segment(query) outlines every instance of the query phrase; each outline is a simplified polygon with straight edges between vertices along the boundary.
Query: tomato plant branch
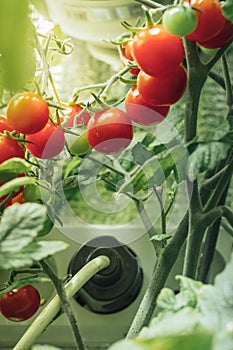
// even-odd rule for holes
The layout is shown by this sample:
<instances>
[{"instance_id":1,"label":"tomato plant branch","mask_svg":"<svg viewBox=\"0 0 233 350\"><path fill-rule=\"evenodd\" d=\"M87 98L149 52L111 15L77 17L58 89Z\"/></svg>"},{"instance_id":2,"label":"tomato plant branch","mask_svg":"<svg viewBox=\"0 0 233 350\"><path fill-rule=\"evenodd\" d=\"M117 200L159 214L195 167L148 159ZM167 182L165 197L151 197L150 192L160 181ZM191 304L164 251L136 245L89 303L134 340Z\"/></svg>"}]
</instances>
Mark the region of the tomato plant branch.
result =
<instances>
[{"instance_id":1,"label":"tomato plant branch","mask_svg":"<svg viewBox=\"0 0 233 350\"><path fill-rule=\"evenodd\" d=\"M14 350L26 350L30 349L35 342L38 337L44 330L53 320L60 310L62 301L57 294L42 311L38 316L33 322L13 349ZM66 299L71 299L84 284L92 277L101 270L108 266L110 262L107 256L99 256L94 259L88 263L78 272L73 277L65 286Z\"/></svg>"},{"instance_id":2,"label":"tomato plant branch","mask_svg":"<svg viewBox=\"0 0 233 350\"><path fill-rule=\"evenodd\" d=\"M231 78L230 75L227 61L226 54L223 54L222 59L222 64L224 79L224 81L226 89L226 103L228 107L228 115L227 117L231 122L230 118L232 118L231 113L232 108L233 104L233 90L231 82ZM232 129L232 126L231 127Z\"/></svg>"},{"instance_id":3,"label":"tomato plant branch","mask_svg":"<svg viewBox=\"0 0 233 350\"><path fill-rule=\"evenodd\" d=\"M184 262L183 270L183 274L191 278L195 278L197 266L198 266L198 262L200 251L200 249L206 228L202 221L203 214L203 210L201 202L199 190L197 181L194 181L193 186L193 190L191 195L189 213L190 211L189 220L189 231L187 239Z\"/></svg>"},{"instance_id":4,"label":"tomato plant branch","mask_svg":"<svg viewBox=\"0 0 233 350\"><path fill-rule=\"evenodd\" d=\"M61 106L62 105L53 80L53 78L50 71L50 67L48 62L46 56L51 38L51 36L49 36L46 44L44 48L39 40L37 38L37 48L39 55L40 55L43 66L43 70L42 87L42 92L47 92L48 88L48 80L50 83L54 94L59 106Z\"/></svg>"},{"instance_id":5,"label":"tomato plant branch","mask_svg":"<svg viewBox=\"0 0 233 350\"><path fill-rule=\"evenodd\" d=\"M202 88L207 78L208 74L207 68L205 66L201 61L199 56L196 43L185 38L184 43L186 55L188 80L187 89L187 96L185 114L185 138L186 142L189 142L196 137L197 129L197 121L199 104ZM202 242L206 227L201 223L202 215L202 205L197 180L194 180L190 201L189 214L189 229L183 269L183 274L191 278L195 278L201 244ZM187 186L191 186L189 180L187 180Z\"/></svg>"},{"instance_id":6,"label":"tomato plant branch","mask_svg":"<svg viewBox=\"0 0 233 350\"><path fill-rule=\"evenodd\" d=\"M200 259L197 276L197 280L201 281L205 284L207 282L207 278L211 264L213 260L219 233L222 217L219 217L208 229L206 235L205 240L203 243L202 253ZM220 206L225 204L226 198L228 193L229 185L225 190L219 203Z\"/></svg>"},{"instance_id":7,"label":"tomato plant branch","mask_svg":"<svg viewBox=\"0 0 233 350\"><path fill-rule=\"evenodd\" d=\"M156 300L161 290L164 286L171 270L174 265L185 240L187 235L188 229L188 212L187 212L180 223L175 233L171 239L166 247L156 261L156 262L153 274L148 286L144 294L143 298L136 314L128 332L127 336L128 340L137 336L142 327L147 326L150 321L155 309L156 305Z\"/></svg>"},{"instance_id":8,"label":"tomato plant branch","mask_svg":"<svg viewBox=\"0 0 233 350\"><path fill-rule=\"evenodd\" d=\"M215 207L219 202L223 194L231 179L233 172L233 152L232 150L229 156L229 160L227 161L228 165L228 166L225 171L224 171L211 195L209 197L204 207L204 211L207 212L211 209Z\"/></svg>"},{"instance_id":9,"label":"tomato plant branch","mask_svg":"<svg viewBox=\"0 0 233 350\"><path fill-rule=\"evenodd\" d=\"M161 214L161 228L162 234L166 234L166 217L163 203L162 198L162 193L160 194L157 189L153 186L153 190L158 200L160 206Z\"/></svg>"},{"instance_id":10,"label":"tomato plant branch","mask_svg":"<svg viewBox=\"0 0 233 350\"><path fill-rule=\"evenodd\" d=\"M202 63L198 54L197 46L195 42L185 39L184 44L186 53L187 67L188 82L187 87L187 94L185 114L185 141L189 142L196 137L197 121L198 110L201 91L204 84L207 78L207 69Z\"/></svg>"},{"instance_id":11,"label":"tomato plant branch","mask_svg":"<svg viewBox=\"0 0 233 350\"><path fill-rule=\"evenodd\" d=\"M78 96L79 96L80 92L88 90L98 89L100 90L98 93L98 97L105 98L110 87L117 81L132 68L129 66L127 66L115 74L111 76L108 80L102 83L96 84L92 84L81 87L74 90L72 99L73 101L77 100Z\"/></svg>"},{"instance_id":12,"label":"tomato plant branch","mask_svg":"<svg viewBox=\"0 0 233 350\"><path fill-rule=\"evenodd\" d=\"M37 42L36 40L37 45L37 49L41 59L43 67L42 86L42 92L47 91L48 86L49 74L49 69L50 71L49 65L47 61L45 52L43 47L41 43L37 37Z\"/></svg>"},{"instance_id":13,"label":"tomato plant branch","mask_svg":"<svg viewBox=\"0 0 233 350\"><path fill-rule=\"evenodd\" d=\"M158 9L163 9L167 7L157 2L150 0L133 0L136 2L146 6L150 8L156 9L160 8Z\"/></svg>"},{"instance_id":14,"label":"tomato plant branch","mask_svg":"<svg viewBox=\"0 0 233 350\"><path fill-rule=\"evenodd\" d=\"M144 203L142 199L137 199L139 200L135 201L136 206L139 213L142 221L149 236L152 240L152 243L154 247L157 258L159 256L162 248L162 242L159 242L154 239L152 239L156 234L156 231L151 221L145 208Z\"/></svg>"},{"instance_id":15,"label":"tomato plant branch","mask_svg":"<svg viewBox=\"0 0 233 350\"><path fill-rule=\"evenodd\" d=\"M232 44L233 40L232 38L231 40L229 40L227 44L226 44L218 50L214 57L209 61L206 65L207 70L210 71L212 68L218 61L230 46Z\"/></svg>"},{"instance_id":16,"label":"tomato plant branch","mask_svg":"<svg viewBox=\"0 0 233 350\"><path fill-rule=\"evenodd\" d=\"M203 183L201 187L202 187L202 191L208 190L207 191L209 192L210 189L214 189L219 180L229 166L230 165L227 165L222 168L216 173L210 177L206 179Z\"/></svg>"},{"instance_id":17,"label":"tomato plant branch","mask_svg":"<svg viewBox=\"0 0 233 350\"><path fill-rule=\"evenodd\" d=\"M82 350L86 349L82 339L81 333L80 332L71 307L69 302L68 302L63 284L63 281L60 280L50 267L48 263L44 260L41 260L40 262L43 269L45 273L46 273L53 283L61 302L62 309L65 313L69 321L71 328L73 332L76 343L78 349Z\"/></svg>"},{"instance_id":18,"label":"tomato plant branch","mask_svg":"<svg viewBox=\"0 0 233 350\"><path fill-rule=\"evenodd\" d=\"M210 71L208 74L208 76L212 79L220 86L225 90L226 89L224 79L218 74L216 72Z\"/></svg>"}]
</instances>

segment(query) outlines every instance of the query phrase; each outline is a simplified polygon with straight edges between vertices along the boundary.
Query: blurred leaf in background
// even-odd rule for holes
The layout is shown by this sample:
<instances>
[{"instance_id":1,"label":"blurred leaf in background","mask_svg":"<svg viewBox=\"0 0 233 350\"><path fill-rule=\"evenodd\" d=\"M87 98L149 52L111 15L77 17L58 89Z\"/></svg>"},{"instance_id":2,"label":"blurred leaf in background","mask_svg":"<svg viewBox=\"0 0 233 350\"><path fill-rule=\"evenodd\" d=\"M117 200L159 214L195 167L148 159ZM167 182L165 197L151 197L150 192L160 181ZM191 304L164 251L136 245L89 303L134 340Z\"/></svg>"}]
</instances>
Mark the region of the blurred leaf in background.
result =
<instances>
[{"instance_id":1,"label":"blurred leaf in background","mask_svg":"<svg viewBox=\"0 0 233 350\"><path fill-rule=\"evenodd\" d=\"M30 13L31 9L27 0L0 0L0 78L0 97L6 88L6 90L16 91L24 87L27 82L33 80L36 68L35 45L35 29L30 18Z\"/></svg>"}]
</instances>

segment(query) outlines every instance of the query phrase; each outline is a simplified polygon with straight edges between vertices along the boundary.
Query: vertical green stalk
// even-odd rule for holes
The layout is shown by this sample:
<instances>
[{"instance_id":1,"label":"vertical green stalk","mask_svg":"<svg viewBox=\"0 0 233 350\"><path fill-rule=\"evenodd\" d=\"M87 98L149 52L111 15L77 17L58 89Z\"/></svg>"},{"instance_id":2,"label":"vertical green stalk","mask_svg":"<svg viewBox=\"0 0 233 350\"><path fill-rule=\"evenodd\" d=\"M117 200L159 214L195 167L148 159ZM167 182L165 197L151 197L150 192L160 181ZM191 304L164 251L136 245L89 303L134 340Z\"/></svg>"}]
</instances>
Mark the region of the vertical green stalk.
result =
<instances>
[{"instance_id":1,"label":"vertical green stalk","mask_svg":"<svg viewBox=\"0 0 233 350\"><path fill-rule=\"evenodd\" d=\"M66 314L73 332L75 341L77 346L77 349L81 350L85 350L86 348L82 339L82 337L77 324L76 320L69 302L67 299L63 284L62 282L56 275L45 260L41 260L40 262L43 269L45 273L46 273L53 283L59 297L61 301L62 308L65 313Z\"/></svg>"},{"instance_id":2,"label":"vertical green stalk","mask_svg":"<svg viewBox=\"0 0 233 350\"><path fill-rule=\"evenodd\" d=\"M195 138L197 133L197 129L198 109L202 88L207 78L207 70L200 60L197 49L196 43L192 41L186 40L184 42L186 55L188 80L187 87L187 100L185 114L185 141L189 142ZM190 200L189 215L189 230L185 255L183 274L195 278L200 250L201 245L205 230L205 228L201 223L202 206L200 196L197 179L192 184L193 187ZM187 179L187 185L190 186L190 181Z\"/></svg>"},{"instance_id":3,"label":"vertical green stalk","mask_svg":"<svg viewBox=\"0 0 233 350\"><path fill-rule=\"evenodd\" d=\"M188 229L188 212L186 214L178 227L176 232L166 247L161 253L157 261L156 262L153 274L143 298L132 323L128 332L127 336L128 340L134 338L144 326L147 326L150 321L155 309L156 305L156 300L161 290L164 286L171 270L175 263L179 255L181 249L186 238Z\"/></svg>"}]
</instances>

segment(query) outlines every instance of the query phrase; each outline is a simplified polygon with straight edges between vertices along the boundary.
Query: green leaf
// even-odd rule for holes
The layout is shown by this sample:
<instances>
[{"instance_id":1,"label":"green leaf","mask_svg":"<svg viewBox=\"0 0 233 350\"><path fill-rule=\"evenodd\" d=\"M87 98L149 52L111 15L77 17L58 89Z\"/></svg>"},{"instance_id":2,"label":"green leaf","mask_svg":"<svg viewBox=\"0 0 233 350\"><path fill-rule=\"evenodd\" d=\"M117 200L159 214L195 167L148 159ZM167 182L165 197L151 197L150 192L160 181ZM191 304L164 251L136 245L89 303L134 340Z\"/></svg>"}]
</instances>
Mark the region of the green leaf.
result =
<instances>
[{"instance_id":1,"label":"green leaf","mask_svg":"<svg viewBox=\"0 0 233 350\"><path fill-rule=\"evenodd\" d=\"M122 340L112 345L109 349L110 350L145 350L145 346L142 345L144 344L137 344L135 341L131 340Z\"/></svg>"},{"instance_id":2,"label":"green leaf","mask_svg":"<svg viewBox=\"0 0 233 350\"><path fill-rule=\"evenodd\" d=\"M195 330L200 329L202 330L206 328L200 326L199 320L199 316L195 309L189 307L185 307L187 308L183 308L176 312L171 311L169 312L163 312L158 314L158 316L153 319L148 327L143 328L139 334L138 338L143 340L174 335L185 334L192 334Z\"/></svg>"},{"instance_id":3,"label":"green leaf","mask_svg":"<svg viewBox=\"0 0 233 350\"><path fill-rule=\"evenodd\" d=\"M7 253L11 252L13 254L21 249L31 242L37 235L43 227L46 216L46 213L43 205L38 204L34 203L27 203L23 204L16 204L9 207L5 209L1 219L0 226L0 253L8 252Z\"/></svg>"},{"instance_id":4,"label":"green leaf","mask_svg":"<svg viewBox=\"0 0 233 350\"><path fill-rule=\"evenodd\" d=\"M163 241L168 240L173 236L170 234L158 234L153 236L152 235L151 240L152 240L160 242Z\"/></svg>"},{"instance_id":5,"label":"green leaf","mask_svg":"<svg viewBox=\"0 0 233 350\"><path fill-rule=\"evenodd\" d=\"M146 147L139 143L138 143L132 148L132 152L133 160L134 162L140 165L143 165L146 161L154 156L153 152L149 151Z\"/></svg>"},{"instance_id":6,"label":"green leaf","mask_svg":"<svg viewBox=\"0 0 233 350\"><path fill-rule=\"evenodd\" d=\"M198 293L200 289L203 285L201 282L193 280L184 276L176 276L176 278L180 283L180 291L176 296L171 289L166 288L162 289L157 299L157 306L161 309L160 314L164 314L167 312L176 312L186 307L190 307L195 308L197 303Z\"/></svg>"},{"instance_id":7,"label":"green leaf","mask_svg":"<svg viewBox=\"0 0 233 350\"><path fill-rule=\"evenodd\" d=\"M198 306L200 310L202 317L202 322L217 331L226 330L227 324L233 321L233 258L233 254L230 261L227 265L223 272L218 275L215 279L214 285L207 285L202 288L199 293L198 300Z\"/></svg>"},{"instance_id":8,"label":"green leaf","mask_svg":"<svg viewBox=\"0 0 233 350\"><path fill-rule=\"evenodd\" d=\"M144 346L145 346L145 350L195 350L212 350L212 338L213 338L212 334L207 332L201 331L203 332L195 332L192 334L185 334L179 335L179 334L171 336L161 337L157 337L147 342L143 342Z\"/></svg>"},{"instance_id":9,"label":"green leaf","mask_svg":"<svg viewBox=\"0 0 233 350\"><path fill-rule=\"evenodd\" d=\"M21 186L29 185L30 184L34 184L36 181L36 179L32 177L30 177L24 176L26 177L15 178L7 182L3 185L0 188L0 197L1 197L10 193L15 192L19 190Z\"/></svg>"},{"instance_id":10,"label":"green leaf","mask_svg":"<svg viewBox=\"0 0 233 350\"><path fill-rule=\"evenodd\" d=\"M64 178L69 178L67 177L71 175L74 170L75 170L77 174L77 172L80 166L81 162L81 158L73 158L72 160L67 163L65 167Z\"/></svg>"},{"instance_id":11,"label":"green leaf","mask_svg":"<svg viewBox=\"0 0 233 350\"><path fill-rule=\"evenodd\" d=\"M225 159L231 146L229 143L227 143L216 141L211 141L211 142L200 144L199 143L197 147L190 157L190 163L189 167L188 172L190 179L196 179L197 175L204 172L208 170L213 170L219 163L221 161Z\"/></svg>"},{"instance_id":12,"label":"green leaf","mask_svg":"<svg viewBox=\"0 0 233 350\"><path fill-rule=\"evenodd\" d=\"M0 254L0 269L6 270L9 269L13 269L25 267L30 266L34 263L38 261L54 254L67 248L68 245L62 241L39 241L37 242L33 242L29 244L21 249L13 253L13 255L11 251L6 251Z\"/></svg>"},{"instance_id":13,"label":"green leaf","mask_svg":"<svg viewBox=\"0 0 233 350\"><path fill-rule=\"evenodd\" d=\"M34 78L36 67L36 61L34 49L35 47L35 29L29 16L30 9L28 0L1 0L0 23L0 54L1 52L0 61L0 69L1 73L0 80L0 85L9 90L15 91L25 86L25 84Z\"/></svg>"},{"instance_id":14,"label":"green leaf","mask_svg":"<svg viewBox=\"0 0 233 350\"><path fill-rule=\"evenodd\" d=\"M14 289L20 288L24 286L29 284L34 285L42 283L51 283L51 280L48 278L44 277L40 277L36 276L38 277L33 277L23 278L10 284L8 287L1 290L0 291L0 296L1 296L9 292Z\"/></svg>"},{"instance_id":15,"label":"green leaf","mask_svg":"<svg viewBox=\"0 0 233 350\"><path fill-rule=\"evenodd\" d=\"M17 175L20 174L27 173L31 170L32 166L32 165L25 160L20 158L12 158L8 160L7 160L1 164L0 165L0 182L5 182L13 178Z\"/></svg>"},{"instance_id":16,"label":"green leaf","mask_svg":"<svg viewBox=\"0 0 233 350\"><path fill-rule=\"evenodd\" d=\"M226 119L225 119L221 121L220 127L219 127L214 131L213 136L213 140L217 141L221 141L221 139L225 137L229 133L230 129L230 125L228 120Z\"/></svg>"},{"instance_id":17,"label":"green leaf","mask_svg":"<svg viewBox=\"0 0 233 350\"><path fill-rule=\"evenodd\" d=\"M223 14L229 21L233 22L233 0L227 0L223 2L222 9Z\"/></svg>"}]
</instances>

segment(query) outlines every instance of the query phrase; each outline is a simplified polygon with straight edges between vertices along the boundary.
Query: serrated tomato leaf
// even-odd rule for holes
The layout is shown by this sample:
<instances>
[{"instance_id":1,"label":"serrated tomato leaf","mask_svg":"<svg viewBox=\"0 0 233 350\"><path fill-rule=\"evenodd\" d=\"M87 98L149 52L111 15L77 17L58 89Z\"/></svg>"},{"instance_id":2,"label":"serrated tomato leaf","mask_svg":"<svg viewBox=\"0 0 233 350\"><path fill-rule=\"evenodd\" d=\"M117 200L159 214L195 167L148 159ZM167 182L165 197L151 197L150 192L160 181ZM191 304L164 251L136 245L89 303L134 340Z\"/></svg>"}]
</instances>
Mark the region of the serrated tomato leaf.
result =
<instances>
[{"instance_id":1,"label":"serrated tomato leaf","mask_svg":"<svg viewBox=\"0 0 233 350\"><path fill-rule=\"evenodd\" d=\"M6 251L0 254L0 269L6 270L9 269L13 269L31 266L34 263L38 261L54 254L67 248L67 243L60 241L39 241L30 243L19 250L13 253L10 251Z\"/></svg>"},{"instance_id":2,"label":"serrated tomato leaf","mask_svg":"<svg viewBox=\"0 0 233 350\"><path fill-rule=\"evenodd\" d=\"M5 209L1 219L0 226L0 253L9 252L15 252L19 250L24 247L32 241L42 229L46 218L46 213L44 209L44 206L36 203L27 203L23 204L15 204Z\"/></svg>"},{"instance_id":3,"label":"serrated tomato leaf","mask_svg":"<svg viewBox=\"0 0 233 350\"><path fill-rule=\"evenodd\" d=\"M3 183L12 179L16 177L16 175L21 174L27 173L31 170L32 166L32 165L25 160L20 158L12 158L8 160L7 160L1 164L0 165L0 182Z\"/></svg>"},{"instance_id":4,"label":"serrated tomato leaf","mask_svg":"<svg viewBox=\"0 0 233 350\"><path fill-rule=\"evenodd\" d=\"M213 141L205 143L200 143L190 157L190 163L188 171L189 178L193 180L198 176L198 174L202 173L208 170L213 170L219 163L221 161L225 159L231 146L230 143L217 141Z\"/></svg>"},{"instance_id":5,"label":"serrated tomato leaf","mask_svg":"<svg viewBox=\"0 0 233 350\"><path fill-rule=\"evenodd\" d=\"M146 161L154 156L153 152L149 151L145 146L140 143L138 143L132 148L131 153L132 151L133 160L136 164L143 165Z\"/></svg>"},{"instance_id":6,"label":"serrated tomato leaf","mask_svg":"<svg viewBox=\"0 0 233 350\"><path fill-rule=\"evenodd\" d=\"M227 0L223 2L222 9L223 14L226 18L232 22L233 22L233 0Z\"/></svg>"}]
</instances>

